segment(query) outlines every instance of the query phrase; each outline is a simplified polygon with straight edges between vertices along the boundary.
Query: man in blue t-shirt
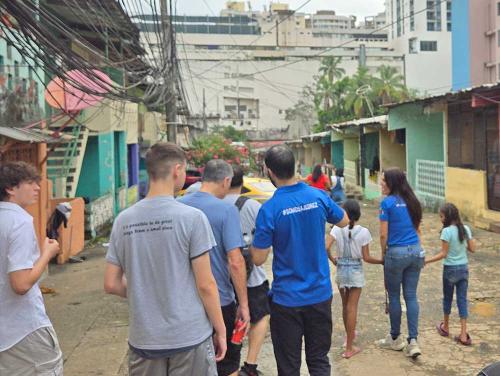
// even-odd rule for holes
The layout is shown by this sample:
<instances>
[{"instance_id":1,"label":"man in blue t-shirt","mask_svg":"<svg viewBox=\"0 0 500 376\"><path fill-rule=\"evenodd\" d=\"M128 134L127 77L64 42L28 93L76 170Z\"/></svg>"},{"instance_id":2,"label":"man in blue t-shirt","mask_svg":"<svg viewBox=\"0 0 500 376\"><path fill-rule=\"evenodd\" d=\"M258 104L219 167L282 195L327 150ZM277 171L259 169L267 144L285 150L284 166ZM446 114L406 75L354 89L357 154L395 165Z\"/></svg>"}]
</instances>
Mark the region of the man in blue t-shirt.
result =
<instances>
[{"instance_id":1,"label":"man in blue t-shirt","mask_svg":"<svg viewBox=\"0 0 500 376\"><path fill-rule=\"evenodd\" d=\"M222 160L210 160L205 167L200 190L183 197L178 201L196 208L205 213L212 228L216 243L210 252L211 267L218 287L227 336L227 350L225 358L217 364L218 376L237 375L240 363L241 345L235 345L230 342L236 319L241 319L249 325L250 317L247 293L247 279L245 262L240 249L245 244L242 236L239 213L235 205L222 200L229 191L233 174L232 167L226 162ZM238 308L235 301L235 290L238 300Z\"/></svg>"},{"instance_id":2,"label":"man in blue t-shirt","mask_svg":"<svg viewBox=\"0 0 500 376\"><path fill-rule=\"evenodd\" d=\"M273 249L273 282L271 292L271 334L279 375L296 376L300 374L302 340L304 336L306 359L310 375L317 376L329 376L331 372L328 356L331 344L332 328L332 315L331 311L332 291L329 266L325 245L325 226L327 222L343 227L348 224L348 219L344 211L331 200L325 192L315 189L295 179L295 163L292 151L286 145L278 145L271 148L266 152L265 163L269 177L277 189L273 197L263 205L257 217L255 234L251 251L254 263L260 266L267 259L271 245Z\"/></svg>"}]
</instances>

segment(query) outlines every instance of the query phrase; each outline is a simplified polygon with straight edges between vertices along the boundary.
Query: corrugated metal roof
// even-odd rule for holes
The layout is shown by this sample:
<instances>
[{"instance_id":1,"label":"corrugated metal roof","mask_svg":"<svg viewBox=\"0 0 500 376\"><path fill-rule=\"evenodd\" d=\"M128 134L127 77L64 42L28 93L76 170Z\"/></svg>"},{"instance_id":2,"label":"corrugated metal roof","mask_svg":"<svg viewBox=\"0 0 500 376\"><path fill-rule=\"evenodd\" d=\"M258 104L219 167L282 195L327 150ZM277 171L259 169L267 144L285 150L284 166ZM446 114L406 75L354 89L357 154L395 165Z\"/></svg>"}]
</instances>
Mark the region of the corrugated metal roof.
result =
<instances>
[{"instance_id":1,"label":"corrugated metal roof","mask_svg":"<svg viewBox=\"0 0 500 376\"><path fill-rule=\"evenodd\" d=\"M388 119L388 115L379 115L381 116L376 116L374 117L357 119L335 124L328 125L328 127L332 129L337 128L343 128L351 126L367 125L374 124L386 124Z\"/></svg>"},{"instance_id":2,"label":"corrugated metal roof","mask_svg":"<svg viewBox=\"0 0 500 376\"><path fill-rule=\"evenodd\" d=\"M500 84L496 83L490 84L484 84L479 86L471 87L455 91L451 91L443 94L437 94L425 97L410 100L403 102L395 103L386 105L387 108L392 108L407 104L427 101L431 101L435 100L448 98L454 96L462 94L474 93L475 91L479 91L482 89L490 89L494 88L496 89L500 89Z\"/></svg>"},{"instance_id":3,"label":"corrugated metal roof","mask_svg":"<svg viewBox=\"0 0 500 376\"><path fill-rule=\"evenodd\" d=\"M59 138L55 138L49 135L37 130L31 129L26 129L11 127L0 127L0 136L3 136L23 142L36 143L51 143L58 142L61 140ZM67 135L63 136L65 140L73 138Z\"/></svg>"},{"instance_id":4,"label":"corrugated metal roof","mask_svg":"<svg viewBox=\"0 0 500 376\"><path fill-rule=\"evenodd\" d=\"M323 131L325 132L316 133L300 137L303 139L306 139L313 140L317 138L321 138L323 137L330 136L330 131Z\"/></svg>"}]
</instances>

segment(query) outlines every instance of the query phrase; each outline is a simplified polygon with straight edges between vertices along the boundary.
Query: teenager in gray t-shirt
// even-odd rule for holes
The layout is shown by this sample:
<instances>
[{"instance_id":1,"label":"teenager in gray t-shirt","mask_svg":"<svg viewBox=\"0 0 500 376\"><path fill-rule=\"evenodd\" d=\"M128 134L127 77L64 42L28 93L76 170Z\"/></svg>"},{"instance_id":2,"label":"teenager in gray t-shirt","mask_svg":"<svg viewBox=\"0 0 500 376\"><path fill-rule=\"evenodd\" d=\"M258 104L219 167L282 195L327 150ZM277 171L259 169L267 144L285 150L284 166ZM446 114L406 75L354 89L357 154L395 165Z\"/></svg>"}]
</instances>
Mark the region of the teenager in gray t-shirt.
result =
<instances>
[{"instance_id":1,"label":"teenager in gray t-shirt","mask_svg":"<svg viewBox=\"0 0 500 376\"><path fill-rule=\"evenodd\" d=\"M173 197L165 196L146 198L120 214L114 223L106 261L121 267L127 277L127 296L130 307L130 329L129 342L133 347L144 350L172 350L200 344L211 335L212 329L197 291L191 264L191 260L205 253L215 245L212 231L204 214L200 211L175 201Z\"/></svg>"},{"instance_id":2,"label":"teenager in gray t-shirt","mask_svg":"<svg viewBox=\"0 0 500 376\"><path fill-rule=\"evenodd\" d=\"M129 307L129 341L131 352L129 358L129 374L165 374L176 376L195 374L217 376L216 362L224 358L227 349L226 334L217 286L211 270L209 252L215 245L213 233L206 217L200 210L186 206L174 199L174 193L181 189L185 180L186 161L184 152L177 145L170 143L157 143L146 153L146 166L150 182L147 197L121 213L114 222L107 259L104 288L106 292L127 298ZM211 338L214 331L215 355Z\"/></svg>"}]
</instances>

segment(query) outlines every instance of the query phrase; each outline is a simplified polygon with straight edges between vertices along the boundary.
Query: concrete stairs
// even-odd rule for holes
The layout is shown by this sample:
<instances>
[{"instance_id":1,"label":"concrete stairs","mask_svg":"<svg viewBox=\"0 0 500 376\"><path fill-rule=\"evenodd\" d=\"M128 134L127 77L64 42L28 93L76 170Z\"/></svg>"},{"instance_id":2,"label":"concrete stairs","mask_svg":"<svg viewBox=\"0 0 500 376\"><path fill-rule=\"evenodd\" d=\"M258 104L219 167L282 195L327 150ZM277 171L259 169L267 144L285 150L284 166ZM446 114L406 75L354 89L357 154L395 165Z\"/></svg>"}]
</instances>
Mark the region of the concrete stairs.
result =
<instances>
[{"instance_id":1,"label":"concrete stairs","mask_svg":"<svg viewBox=\"0 0 500 376\"><path fill-rule=\"evenodd\" d=\"M75 197L77 187L79 179L89 134L89 130L85 127L77 123L72 123L65 128L62 132L73 137L71 140L62 142L56 146L54 150L50 151L47 161L47 169L48 177L54 181L55 187L55 193L56 197ZM55 131L59 129L61 124L57 122L49 126L49 129Z\"/></svg>"}]
</instances>

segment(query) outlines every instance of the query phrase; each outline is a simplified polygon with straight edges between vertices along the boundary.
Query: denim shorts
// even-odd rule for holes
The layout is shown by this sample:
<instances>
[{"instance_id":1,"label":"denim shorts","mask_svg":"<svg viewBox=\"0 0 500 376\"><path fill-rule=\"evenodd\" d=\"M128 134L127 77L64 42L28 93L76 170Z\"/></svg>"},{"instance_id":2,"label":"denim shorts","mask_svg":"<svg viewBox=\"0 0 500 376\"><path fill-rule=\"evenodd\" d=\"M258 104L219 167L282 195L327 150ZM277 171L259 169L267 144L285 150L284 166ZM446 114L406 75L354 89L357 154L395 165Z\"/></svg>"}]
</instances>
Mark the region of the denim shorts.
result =
<instances>
[{"instance_id":1,"label":"denim shorts","mask_svg":"<svg viewBox=\"0 0 500 376\"><path fill-rule=\"evenodd\" d=\"M364 287L365 283L364 270L363 272L362 262L360 259L342 258L337 259L337 268L335 277L335 281L339 288L360 288Z\"/></svg>"}]
</instances>

